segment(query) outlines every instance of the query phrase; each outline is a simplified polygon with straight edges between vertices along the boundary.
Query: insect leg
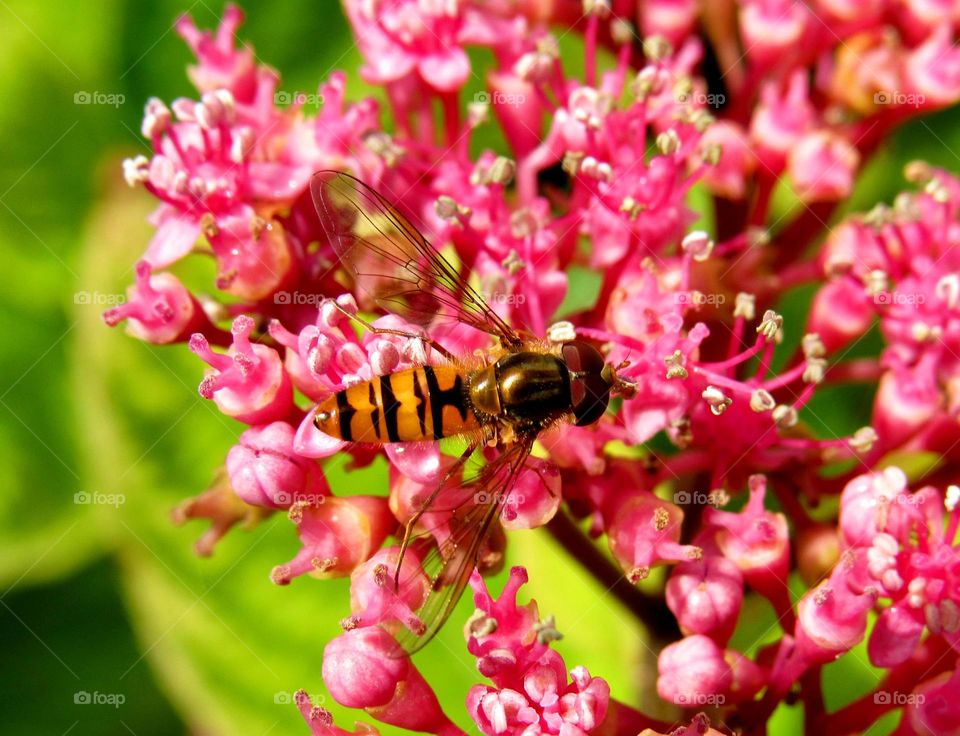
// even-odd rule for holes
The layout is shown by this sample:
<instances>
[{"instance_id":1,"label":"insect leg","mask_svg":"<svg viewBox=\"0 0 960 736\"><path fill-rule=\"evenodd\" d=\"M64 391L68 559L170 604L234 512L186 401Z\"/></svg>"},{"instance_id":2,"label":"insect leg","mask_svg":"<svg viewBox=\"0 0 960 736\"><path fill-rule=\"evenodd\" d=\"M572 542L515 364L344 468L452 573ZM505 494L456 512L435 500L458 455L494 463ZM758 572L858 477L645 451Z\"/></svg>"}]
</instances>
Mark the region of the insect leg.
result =
<instances>
[{"instance_id":1,"label":"insect leg","mask_svg":"<svg viewBox=\"0 0 960 736\"><path fill-rule=\"evenodd\" d=\"M399 590L399 580L403 559L411 541L414 528L422 516L429 508L438 495L446 486L451 477L463 467L482 442L470 442L462 454L446 473L441 480L415 513L408 521L405 526L404 535L400 547L395 574L395 588Z\"/></svg>"},{"instance_id":2,"label":"insect leg","mask_svg":"<svg viewBox=\"0 0 960 736\"><path fill-rule=\"evenodd\" d=\"M395 335L412 339L418 339L425 343L438 352L451 363L456 361L454 356L436 340L428 336L407 331L396 329L378 327L358 316L348 311L334 300L333 304L340 312L366 329L376 334L388 334Z\"/></svg>"}]
</instances>

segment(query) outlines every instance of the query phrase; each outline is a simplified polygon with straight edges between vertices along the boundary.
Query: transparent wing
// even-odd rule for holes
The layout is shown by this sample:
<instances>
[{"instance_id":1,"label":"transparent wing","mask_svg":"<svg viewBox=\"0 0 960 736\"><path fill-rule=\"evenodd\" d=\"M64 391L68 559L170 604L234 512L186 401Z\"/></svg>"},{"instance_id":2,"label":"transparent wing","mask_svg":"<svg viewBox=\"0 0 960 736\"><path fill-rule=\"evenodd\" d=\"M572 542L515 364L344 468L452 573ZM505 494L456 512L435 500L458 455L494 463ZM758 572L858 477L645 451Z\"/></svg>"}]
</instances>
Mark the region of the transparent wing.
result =
<instances>
[{"instance_id":1,"label":"transparent wing","mask_svg":"<svg viewBox=\"0 0 960 736\"><path fill-rule=\"evenodd\" d=\"M429 591L423 603L416 613L423 627L417 633L404 628L396 637L403 650L409 654L416 652L428 643L444 624L457 604L497 522L503 500L509 492L531 449L534 438L518 440L492 461L482 468L474 479L464 482L454 479L447 482L460 487L456 494L463 502L441 524L449 524L449 534L441 544L433 546L423 559L419 570L400 577L398 584L400 597L408 600L407 591L422 589L424 573L429 581ZM419 536L435 533L436 527Z\"/></svg>"},{"instance_id":2,"label":"transparent wing","mask_svg":"<svg viewBox=\"0 0 960 736\"><path fill-rule=\"evenodd\" d=\"M521 338L483 299L461 274L435 250L415 226L392 204L362 181L344 172L325 170L314 174L310 183L312 197L322 226L340 260L355 278L359 287L369 294L377 304L413 323L423 325L443 319L464 323L498 337L504 345L521 345Z\"/></svg>"}]
</instances>

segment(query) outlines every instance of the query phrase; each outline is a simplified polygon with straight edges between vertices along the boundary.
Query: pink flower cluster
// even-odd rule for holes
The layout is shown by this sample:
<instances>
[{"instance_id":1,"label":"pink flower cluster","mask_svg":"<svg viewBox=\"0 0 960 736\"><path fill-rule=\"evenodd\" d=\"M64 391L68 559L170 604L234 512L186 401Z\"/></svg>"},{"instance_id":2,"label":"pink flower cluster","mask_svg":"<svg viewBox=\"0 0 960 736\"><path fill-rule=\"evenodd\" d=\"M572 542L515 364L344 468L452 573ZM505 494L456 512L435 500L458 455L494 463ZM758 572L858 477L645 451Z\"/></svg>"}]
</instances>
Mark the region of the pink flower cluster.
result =
<instances>
[{"instance_id":1,"label":"pink flower cluster","mask_svg":"<svg viewBox=\"0 0 960 736\"><path fill-rule=\"evenodd\" d=\"M483 734L631 735L686 721L674 734L716 734L703 710L723 729L759 734L775 708L799 688L810 732L858 733L892 708L902 708L901 733L960 733L960 560L956 552L960 423L960 178L918 161L905 170L913 191L826 227L864 163L899 123L960 101L960 51L952 45L960 17L954 3L917 0L745 0L733 2L590 0L541 4L524 0L346 0L344 6L364 62L358 74L384 91L385 111L375 99L347 100L345 72L335 72L317 88L323 106L313 116L235 36L243 15L231 5L216 32L200 31L187 16L176 27L198 59L189 71L198 99L148 100L142 130L154 153L125 161L124 177L157 199L156 233L141 259L127 301L103 317L151 344L185 344L207 367L198 392L245 426L213 487L176 509L176 519L210 519L197 550L206 555L233 525L285 511L301 547L270 574L277 585L302 577L351 577L350 613L323 654L323 681L336 702L399 728L445 735L462 733L423 677L393 635L424 628L416 613L430 587L420 547L403 557L404 572L424 580L420 589L397 591L392 584L403 527L455 463L437 444L357 446L321 434L312 423L313 407L337 390L405 368L444 361L425 339L356 330L351 315L380 327L430 337L455 355L490 349L486 334L441 320L422 329L382 310L340 270L314 211L307 183L317 169L346 169L400 205L436 247L449 252L501 318L521 332L592 341L637 389L591 427L560 426L545 433L502 511L503 528L546 528L664 641L655 685L662 706L647 714L631 704L631 688L568 666L552 644L560 636L553 618L516 599L528 573L516 566L495 601L477 572L470 580L477 612L466 624L467 647L485 681L465 693L466 711ZM865 639L870 659L888 672L876 691L830 715L822 707L821 669ZM866 426L839 436L811 408L819 387L878 385ZM730 646L746 598L765 598L776 613L780 640L750 653ZM389 464L389 486L334 496L326 475L333 458L348 456L348 469L367 466L382 454ZM777 305L786 291L808 284L815 290L805 325L786 322ZM176 275L180 260L211 256L216 282L189 288ZM301 691L297 704L314 735L347 734ZM921 489L910 494L907 475L890 461L936 456ZM425 519L437 544L452 535L451 504L438 504ZM877 355L847 357L876 322L884 345ZM568 29L582 41L582 79L568 73ZM505 150L479 150L478 131L496 125ZM473 69L467 50L485 48L493 68ZM776 197L794 197L799 214L777 214ZM632 586L668 566L665 584ZM797 601L790 589L799 581L810 588ZM613 562L594 546L602 537Z\"/></svg>"}]
</instances>

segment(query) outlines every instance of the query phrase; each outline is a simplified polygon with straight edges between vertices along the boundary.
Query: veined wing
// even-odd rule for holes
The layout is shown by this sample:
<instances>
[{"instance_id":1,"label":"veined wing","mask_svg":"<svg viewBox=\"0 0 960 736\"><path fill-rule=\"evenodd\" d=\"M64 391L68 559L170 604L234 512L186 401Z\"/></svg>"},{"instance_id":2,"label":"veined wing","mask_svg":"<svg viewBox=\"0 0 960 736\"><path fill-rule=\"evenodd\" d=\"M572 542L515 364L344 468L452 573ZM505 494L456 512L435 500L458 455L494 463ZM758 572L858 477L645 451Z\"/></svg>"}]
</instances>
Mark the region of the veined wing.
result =
<instances>
[{"instance_id":1,"label":"veined wing","mask_svg":"<svg viewBox=\"0 0 960 736\"><path fill-rule=\"evenodd\" d=\"M534 438L519 440L482 468L474 479L462 483L454 478L447 482L461 486L463 503L454 510L449 518L449 535L425 555L419 569L398 578L398 592L401 599L409 600L408 592L423 589L425 574L429 582L429 592L416 614L423 626L417 633L404 628L396 637L403 650L411 654L425 646L446 622L460 598L496 523L504 500L511 489L531 450ZM438 530L439 526L418 536L424 536Z\"/></svg>"},{"instance_id":2,"label":"veined wing","mask_svg":"<svg viewBox=\"0 0 960 736\"><path fill-rule=\"evenodd\" d=\"M439 318L461 322L498 337L505 346L520 346L522 339L484 300L457 269L434 249L418 229L389 201L357 178L344 172L326 170L314 173L310 184L312 197L323 228L340 260L356 279L359 286L384 308L415 324L425 325Z\"/></svg>"}]
</instances>

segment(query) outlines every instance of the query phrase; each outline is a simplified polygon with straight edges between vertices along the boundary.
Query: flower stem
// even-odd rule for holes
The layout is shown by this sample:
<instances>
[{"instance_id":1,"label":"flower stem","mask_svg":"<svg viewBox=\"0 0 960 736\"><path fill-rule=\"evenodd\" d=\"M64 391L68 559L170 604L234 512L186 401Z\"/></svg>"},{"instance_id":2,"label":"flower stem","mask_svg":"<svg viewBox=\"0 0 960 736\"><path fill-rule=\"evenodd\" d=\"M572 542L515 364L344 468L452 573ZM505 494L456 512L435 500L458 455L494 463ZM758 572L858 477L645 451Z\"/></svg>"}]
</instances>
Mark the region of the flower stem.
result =
<instances>
[{"instance_id":1,"label":"flower stem","mask_svg":"<svg viewBox=\"0 0 960 736\"><path fill-rule=\"evenodd\" d=\"M603 554L591 540L585 535L568 515L561 509L546 526L552 537L575 559L646 626L657 639L674 640L680 636L676 620L662 599L648 596L627 581L625 573Z\"/></svg>"}]
</instances>

